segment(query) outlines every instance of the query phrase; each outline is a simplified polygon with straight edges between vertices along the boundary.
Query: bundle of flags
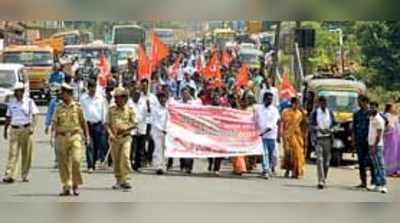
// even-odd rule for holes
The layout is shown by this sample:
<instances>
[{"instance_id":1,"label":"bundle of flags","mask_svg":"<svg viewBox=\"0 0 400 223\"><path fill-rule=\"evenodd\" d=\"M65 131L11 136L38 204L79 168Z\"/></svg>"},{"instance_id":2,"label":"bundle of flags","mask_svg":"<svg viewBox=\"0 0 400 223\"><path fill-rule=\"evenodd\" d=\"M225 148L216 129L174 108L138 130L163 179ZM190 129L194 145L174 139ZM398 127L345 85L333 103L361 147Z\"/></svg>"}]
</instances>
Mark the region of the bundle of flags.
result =
<instances>
[{"instance_id":1,"label":"bundle of flags","mask_svg":"<svg viewBox=\"0 0 400 223\"><path fill-rule=\"evenodd\" d=\"M106 87L108 82L108 81L112 79L111 69L109 64L103 52L100 55L98 69L99 67L100 72L97 78L97 81L101 87Z\"/></svg>"},{"instance_id":2,"label":"bundle of flags","mask_svg":"<svg viewBox=\"0 0 400 223\"><path fill-rule=\"evenodd\" d=\"M169 54L169 50L168 48L160 39L155 33L152 33L152 46L151 59L147 56L143 46L139 46L138 67L138 78L139 80L147 78L150 78L153 69L155 69L163 59L165 59Z\"/></svg>"}]
</instances>

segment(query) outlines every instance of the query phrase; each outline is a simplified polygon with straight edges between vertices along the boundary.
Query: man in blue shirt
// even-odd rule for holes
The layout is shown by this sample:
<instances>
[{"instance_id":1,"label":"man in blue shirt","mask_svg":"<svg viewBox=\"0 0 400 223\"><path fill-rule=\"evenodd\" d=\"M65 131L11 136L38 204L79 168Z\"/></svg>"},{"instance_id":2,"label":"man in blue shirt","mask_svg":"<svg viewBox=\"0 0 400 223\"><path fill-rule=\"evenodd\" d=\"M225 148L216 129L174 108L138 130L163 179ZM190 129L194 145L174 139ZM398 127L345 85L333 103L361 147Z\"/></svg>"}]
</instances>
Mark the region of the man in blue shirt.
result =
<instances>
[{"instance_id":1,"label":"man in blue shirt","mask_svg":"<svg viewBox=\"0 0 400 223\"><path fill-rule=\"evenodd\" d=\"M371 180L371 184L375 183L373 166L371 164L371 160L369 154L368 136L369 130L369 114L370 116L369 107L369 99L364 96L360 96L358 100L360 108L358 111L353 114L353 144L355 147L357 152L358 158L359 172L360 176L361 184L356 187L359 188L367 188L367 175L366 171L368 166L370 169L372 178Z\"/></svg>"},{"instance_id":2,"label":"man in blue shirt","mask_svg":"<svg viewBox=\"0 0 400 223\"><path fill-rule=\"evenodd\" d=\"M65 73L63 72L63 68L60 63L56 63L54 67L53 71L49 76L49 84L50 86L55 83L57 83L61 85L65 80Z\"/></svg>"},{"instance_id":3,"label":"man in blue shirt","mask_svg":"<svg viewBox=\"0 0 400 223\"><path fill-rule=\"evenodd\" d=\"M52 126L52 121L53 115L58 104L60 99L59 98L60 85L58 84L56 84L51 88L52 96L49 103L45 121L45 134L48 135L51 124ZM54 148L55 158L55 166L53 167L57 168L58 166L58 162L57 149L54 142L54 138L53 131L51 133L50 140L51 144Z\"/></svg>"}]
</instances>

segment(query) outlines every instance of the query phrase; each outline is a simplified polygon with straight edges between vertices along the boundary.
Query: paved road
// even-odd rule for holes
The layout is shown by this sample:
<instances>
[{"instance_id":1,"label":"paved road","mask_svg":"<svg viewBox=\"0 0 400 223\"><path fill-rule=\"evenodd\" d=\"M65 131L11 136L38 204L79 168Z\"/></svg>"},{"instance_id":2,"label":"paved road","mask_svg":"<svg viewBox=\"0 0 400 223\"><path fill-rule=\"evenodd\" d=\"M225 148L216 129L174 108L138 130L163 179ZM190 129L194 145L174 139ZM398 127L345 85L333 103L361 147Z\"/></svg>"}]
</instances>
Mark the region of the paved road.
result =
<instances>
[{"instance_id":1,"label":"paved road","mask_svg":"<svg viewBox=\"0 0 400 223\"><path fill-rule=\"evenodd\" d=\"M332 169L329 178L329 186L326 190L320 191L315 189L316 177L315 165L307 165L306 176L300 180L286 179L278 176L267 181L261 178L256 174L250 174L240 177L232 176L230 164L226 163L223 169L224 177L216 177L209 175L206 171L206 161L200 161L196 160L194 174L190 176L183 174L176 170L167 175L161 176L153 175L153 171L149 169L142 174L132 174L132 182L134 189L130 192L114 191L110 189L114 181L111 170L103 170L91 175L84 173L84 184L81 189L81 195L77 197L60 198L57 195L60 190L60 184L57 170L52 168L53 164L53 154L50 148L48 139L43 132L43 117L41 117L39 129L35 136L35 142L33 166L31 173L31 183L18 182L12 185L0 184L0 201L38 202L49 201L108 202L289 202L319 201L334 202L352 202L397 201L400 197L400 179L389 179L389 194L381 194L357 190L351 187L358 184L357 170L350 166ZM4 172L9 144L1 137L0 142L0 172ZM0 134L4 131L1 127Z\"/></svg>"}]
</instances>

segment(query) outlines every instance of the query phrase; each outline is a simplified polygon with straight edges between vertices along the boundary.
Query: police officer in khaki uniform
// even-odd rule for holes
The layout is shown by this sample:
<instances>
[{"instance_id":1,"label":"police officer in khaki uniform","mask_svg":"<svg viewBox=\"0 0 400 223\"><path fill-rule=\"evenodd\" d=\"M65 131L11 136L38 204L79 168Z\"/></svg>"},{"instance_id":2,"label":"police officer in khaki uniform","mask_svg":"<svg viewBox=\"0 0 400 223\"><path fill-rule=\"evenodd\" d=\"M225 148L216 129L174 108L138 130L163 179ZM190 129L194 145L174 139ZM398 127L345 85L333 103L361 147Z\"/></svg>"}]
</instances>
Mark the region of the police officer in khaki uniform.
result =
<instances>
[{"instance_id":1,"label":"police officer in khaki uniform","mask_svg":"<svg viewBox=\"0 0 400 223\"><path fill-rule=\"evenodd\" d=\"M8 104L4 132L4 138L8 139L8 129L11 125L11 129L9 133L9 153L5 176L2 182L9 183L14 183L17 175L17 163L20 152L21 154L21 173L23 182L28 182L28 176L31 165L32 157L32 149L33 145L32 138L36 124L36 116L39 112L34 101L28 97L24 97L25 93L25 88L23 83L18 82L14 89L14 94L15 98L12 98Z\"/></svg>"},{"instance_id":2,"label":"police officer in khaki uniform","mask_svg":"<svg viewBox=\"0 0 400 223\"><path fill-rule=\"evenodd\" d=\"M53 118L53 126L56 137L56 143L58 150L59 173L63 187L63 189L59 196L67 196L71 195L71 188L73 195L78 196L78 186L82 184L82 179L80 169L80 164L82 157L83 148L86 147L81 143L85 142L89 145L88 128L83 115L83 111L80 105L73 100L73 88L67 84L63 84L61 87L61 96L62 102L57 105ZM82 130L84 130L83 134L86 140L82 140Z\"/></svg>"},{"instance_id":3,"label":"police officer in khaki uniform","mask_svg":"<svg viewBox=\"0 0 400 223\"><path fill-rule=\"evenodd\" d=\"M109 108L108 115L106 122L106 125L109 136L111 154L113 162L114 173L116 178L116 183L113 187L113 189L131 189L131 186L128 182L129 173L131 172L130 158L130 154L132 139L129 133L136 127L135 114L133 110L127 105L128 97L128 91L121 87L119 87L114 90L115 105L113 105Z\"/></svg>"}]
</instances>

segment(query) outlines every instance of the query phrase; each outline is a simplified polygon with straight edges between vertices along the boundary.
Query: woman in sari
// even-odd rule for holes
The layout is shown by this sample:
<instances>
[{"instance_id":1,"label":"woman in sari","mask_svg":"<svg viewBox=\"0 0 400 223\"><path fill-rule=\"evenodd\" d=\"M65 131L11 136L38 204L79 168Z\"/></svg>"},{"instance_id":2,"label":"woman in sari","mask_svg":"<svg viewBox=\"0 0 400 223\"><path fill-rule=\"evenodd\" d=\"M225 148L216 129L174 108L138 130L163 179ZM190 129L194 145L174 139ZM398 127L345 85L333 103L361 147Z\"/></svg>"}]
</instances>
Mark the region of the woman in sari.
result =
<instances>
[{"instance_id":1,"label":"woman in sari","mask_svg":"<svg viewBox=\"0 0 400 223\"><path fill-rule=\"evenodd\" d=\"M291 98L291 107L284 110L282 114L282 132L284 147L284 159L282 164L282 168L286 170L285 177L289 177L291 173L292 178L298 178L303 176L305 167L304 138L304 123L306 119L305 113L300 107L299 100L296 98Z\"/></svg>"},{"instance_id":2,"label":"woman in sari","mask_svg":"<svg viewBox=\"0 0 400 223\"><path fill-rule=\"evenodd\" d=\"M232 159L233 173L237 175L241 175L247 171L245 157L243 156L235 156L237 157L232 157ZM232 108L237 109L243 108L246 109L247 107L246 97L241 100L240 99L240 95L236 94L234 94L230 100L229 99ZM245 106L240 106L243 105Z\"/></svg>"},{"instance_id":3,"label":"woman in sari","mask_svg":"<svg viewBox=\"0 0 400 223\"><path fill-rule=\"evenodd\" d=\"M398 116L395 115L395 110L393 104L387 104L385 108L384 116L387 118L388 123L385 129L384 136L384 159L386 170L386 174L389 176L397 176L400 172L400 145L400 141L399 135L400 137L399 121Z\"/></svg>"}]
</instances>

